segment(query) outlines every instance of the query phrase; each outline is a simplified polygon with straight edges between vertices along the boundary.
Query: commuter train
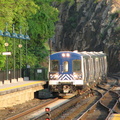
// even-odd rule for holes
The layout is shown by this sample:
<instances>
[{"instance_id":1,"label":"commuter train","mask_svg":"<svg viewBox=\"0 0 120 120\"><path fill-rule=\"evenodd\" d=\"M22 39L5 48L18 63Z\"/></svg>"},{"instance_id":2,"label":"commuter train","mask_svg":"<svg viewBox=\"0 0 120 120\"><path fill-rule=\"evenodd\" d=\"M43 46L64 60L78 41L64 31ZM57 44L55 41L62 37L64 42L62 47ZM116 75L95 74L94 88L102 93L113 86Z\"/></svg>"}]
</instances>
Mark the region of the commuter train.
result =
<instances>
[{"instance_id":1,"label":"commuter train","mask_svg":"<svg viewBox=\"0 0 120 120\"><path fill-rule=\"evenodd\" d=\"M60 96L62 96L76 93L76 91L78 91L87 87L91 87L91 86L102 82L106 76L107 74L107 61L106 54L102 52L90 52L82 51L84 52L72 51L62 51L50 55L49 64L49 88L52 93L55 94L57 93Z\"/></svg>"}]
</instances>

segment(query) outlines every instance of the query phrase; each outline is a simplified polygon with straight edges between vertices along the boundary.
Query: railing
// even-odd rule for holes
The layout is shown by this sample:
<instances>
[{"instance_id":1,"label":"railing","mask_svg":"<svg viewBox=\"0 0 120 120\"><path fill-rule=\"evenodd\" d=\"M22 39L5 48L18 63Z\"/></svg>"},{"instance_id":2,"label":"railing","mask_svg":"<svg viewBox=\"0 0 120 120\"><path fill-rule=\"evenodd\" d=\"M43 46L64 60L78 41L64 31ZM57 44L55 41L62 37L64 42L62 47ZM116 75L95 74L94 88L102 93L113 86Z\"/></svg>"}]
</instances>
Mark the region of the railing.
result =
<instances>
[{"instance_id":1,"label":"railing","mask_svg":"<svg viewBox=\"0 0 120 120\"><path fill-rule=\"evenodd\" d=\"M15 78L14 77L14 71L13 70L9 70L8 73L8 80L10 80L10 83L12 79L17 79L20 77L20 70L19 69L15 71ZM1 80L3 84L5 79L6 81L7 79L7 71L0 71L0 82Z\"/></svg>"},{"instance_id":2,"label":"railing","mask_svg":"<svg viewBox=\"0 0 120 120\"><path fill-rule=\"evenodd\" d=\"M48 79L47 76L47 68L25 68L27 69L22 69L22 74L21 72L22 76L21 74L22 78L27 77L30 79L28 80L47 80ZM4 85L4 80L7 80L7 74L8 74L8 80L10 80L10 83L12 79L17 79L17 81L19 77L20 79L20 71L21 70L17 69L15 71L15 77L14 75L14 71L13 70L9 70L8 73L7 72L8 71L0 71L0 82L1 80Z\"/></svg>"},{"instance_id":3,"label":"railing","mask_svg":"<svg viewBox=\"0 0 120 120\"><path fill-rule=\"evenodd\" d=\"M47 76L47 72L48 72L47 68L28 68L26 69L22 69L22 77L29 77L29 80L47 80L48 79Z\"/></svg>"}]
</instances>

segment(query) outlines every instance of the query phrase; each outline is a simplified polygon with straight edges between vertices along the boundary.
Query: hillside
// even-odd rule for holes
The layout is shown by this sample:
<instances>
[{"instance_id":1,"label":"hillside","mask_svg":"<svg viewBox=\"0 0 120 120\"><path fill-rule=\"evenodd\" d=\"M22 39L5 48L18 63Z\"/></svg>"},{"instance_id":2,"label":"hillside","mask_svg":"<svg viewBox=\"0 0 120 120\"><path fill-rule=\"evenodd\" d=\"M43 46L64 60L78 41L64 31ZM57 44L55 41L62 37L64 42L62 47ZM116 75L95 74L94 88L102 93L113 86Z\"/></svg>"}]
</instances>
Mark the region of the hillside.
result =
<instances>
[{"instance_id":1,"label":"hillside","mask_svg":"<svg viewBox=\"0 0 120 120\"><path fill-rule=\"evenodd\" d=\"M120 0L76 0L72 2L67 1L61 4L56 3L52 4L60 10L59 19L59 20L56 25L56 33L53 39L53 46L56 51L63 50L69 50L90 51L103 51L107 54L108 58L108 62L109 68L108 67L109 72L116 72L120 71Z\"/></svg>"}]
</instances>

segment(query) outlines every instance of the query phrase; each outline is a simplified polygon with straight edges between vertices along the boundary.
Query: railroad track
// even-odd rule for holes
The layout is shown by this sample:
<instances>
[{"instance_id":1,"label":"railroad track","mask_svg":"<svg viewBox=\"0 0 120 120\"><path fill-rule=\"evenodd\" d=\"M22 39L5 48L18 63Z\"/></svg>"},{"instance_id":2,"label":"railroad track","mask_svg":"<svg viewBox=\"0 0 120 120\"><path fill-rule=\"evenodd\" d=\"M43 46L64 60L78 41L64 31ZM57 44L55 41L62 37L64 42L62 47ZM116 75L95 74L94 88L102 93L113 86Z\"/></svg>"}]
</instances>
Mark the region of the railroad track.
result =
<instances>
[{"instance_id":1,"label":"railroad track","mask_svg":"<svg viewBox=\"0 0 120 120\"><path fill-rule=\"evenodd\" d=\"M81 98L83 100L91 94L92 94L91 91L92 90L89 90L85 92L80 96L79 95L74 97L70 99L69 100L69 101L63 104L58 108L58 107L54 109L50 112L51 116L51 118L50 116L51 120L58 120L60 115L61 115L66 111L69 109L73 109L73 107L81 102ZM45 120L46 118L46 114L44 114L44 115L39 117L33 120ZM64 118L62 119L64 120Z\"/></svg>"},{"instance_id":2,"label":"railroad track","mask_svg":"<svg viewBox=\"0 0 120 120\"><path fill-rule=\"evenodd\" d=\"M18 114L8 118L5 120L17 120L22 118L20 117L24 117L24 116L29 114L40 109L45 106L58 100L58 98L56 98L52 100L46 102L41 105L41 104L32 108Z\"/></svg>"},{"instance_id":3,"label":"railroad track","mask_svg":"<svg viewBox=\"0 0 120 120\"><path fill-rule=\"evenodd\" d=\"M109 117L113 112L117 112L118 104L118 99L119 93L117 93L111 89L110 90L110 86L98 86L93 89L91 93L91 90L86 91L80 96L76 96L70 99L63 103L61 103L60 107L55 107L57 104L58 103L54 104L59 99L57 98L52 100L46 103L39 106L37 106L31 109L19 114L12 117L5 119L8 120L20 120L25 118L22 116L26 116L26 115L31 113L35 111L37 111L43 107L44 108L44 112L42 115L38 115L34 116L31 118L27 118L24 120L45 120L47 116L46 116L45 112L45 108L46 104L48 107L50 103L53 103L53 108L52 108L50 113L51 115L51 119L54 120L71 120L69 119L76 120L87 120L87 117L89 117L89 119L88 120L90 120L91 114L92 116L92 120L97 120L97 119L101 114L104 120L104 118L107 120ZM67 115L64 115L65 112L71 110L71 112L68 112ZM98 112L98 116L96 116L96 111ZM91 100L92 97L94 99ZM63 117L60 117L61 116Z\"/></svg>"},{"instance_id":4,"label":"railroad track","mask_svg":"<svg viewBox=\"0 0 120 120\"><path fill-rule=\"evenodd\" d=\"M89 107L90 109L91 104L92 105L102 97L102 94L104 94L106 90L107 89L102 89L101 91L100 87L98 88L93 88L96 90L91 90L93 91L88 93L90 94L86 95L82 94L84 95L82 95L80 101L75 105L71 108L66 111L61 115L55 118L54 120L77 120L77 118L83 114ZM96 91L98 90L101 92Z\"/></svg>"},{"instance_id":5,"label":"railroad track","mask_svg":"<svg viewBox=\"0 0 120 120\"><path fill-rule=\"evenodd\" d=\"M100 120L98 119L108 120L108 119L112 113L116 112L115 111L114 109L118 103L118 100L119 96L116 92L112 91L114 87L113 87L109 90L103 95L102 96L99 100L86 111L79 117L78 116L77 120Z\"/></svg>"},{"instance_id":6,"label":"railroad track","mask_svg":"<svg viewBox=\"0 0 120 120\"><path fill-rule=\"evenodd\" d=\"M97 120L98 118L101 114L103 115L103 119L109 117L113 111L113 110L117 104L118 96L118 94L116 92L112 91L112 87L110 90L110 86L106 86L102 87L100 85L98 89L97 87L92 94L91 91L88 91L81 95L74 98L67 103L64 104L59 107L61 108L57 108L51 111L51 120L83 120L87 120L87 116L88 118L88 120ZM36 119L34 120L45 120L46 116L47 115L43 115L43 116ZM98 110L98 115L97 117L95 112L95 116L90 117L89 115L90 115ZM95 95L90 98L89 99L89 95L93 95L93 94ZM103 101L101 100L106 101L107 104L101 102ZM94 97L94 99L90 99ZM108 102L109 100L109 104ZM105 99L106 98L108 99Z\"/></svg>"}]
</instances>

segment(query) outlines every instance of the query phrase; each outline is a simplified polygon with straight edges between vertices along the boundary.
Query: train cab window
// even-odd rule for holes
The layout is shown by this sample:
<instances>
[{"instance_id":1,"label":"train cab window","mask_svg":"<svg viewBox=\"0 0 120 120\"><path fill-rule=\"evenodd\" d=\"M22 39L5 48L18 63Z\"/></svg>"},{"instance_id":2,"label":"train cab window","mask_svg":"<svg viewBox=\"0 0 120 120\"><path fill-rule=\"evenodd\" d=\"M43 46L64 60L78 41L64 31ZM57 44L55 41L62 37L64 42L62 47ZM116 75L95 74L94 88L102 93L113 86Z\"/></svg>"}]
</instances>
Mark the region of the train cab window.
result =
<instances>
[{"instance_id":1,"label":"train cab window","mask_svg":"<svg viewBox=\"0 0 120 120\"><path fill-rule=\"evenodd\" d=\"M58 72L59 70L59 61L57 60L51 60L51 72Z\"/></svg>"},{"instance_id":2,"label":"train cab window","mask_svg":"<svg viewBox=\"0 0 120 120\"><path fill-rule=\"evenodd\" d=\"M73 60L73 72L81 72L81 60Z\"/></svg>"},{"instance_id":3,"label":"train cab window","mask_svg":"<svg viewBox=\"0 0 120 120\"><path fill-rule=\"evenodd\" d=\"M63 66L63 70L64 72L68 72L68 61L64 61Z\"/></svg>"}]
</instances>

